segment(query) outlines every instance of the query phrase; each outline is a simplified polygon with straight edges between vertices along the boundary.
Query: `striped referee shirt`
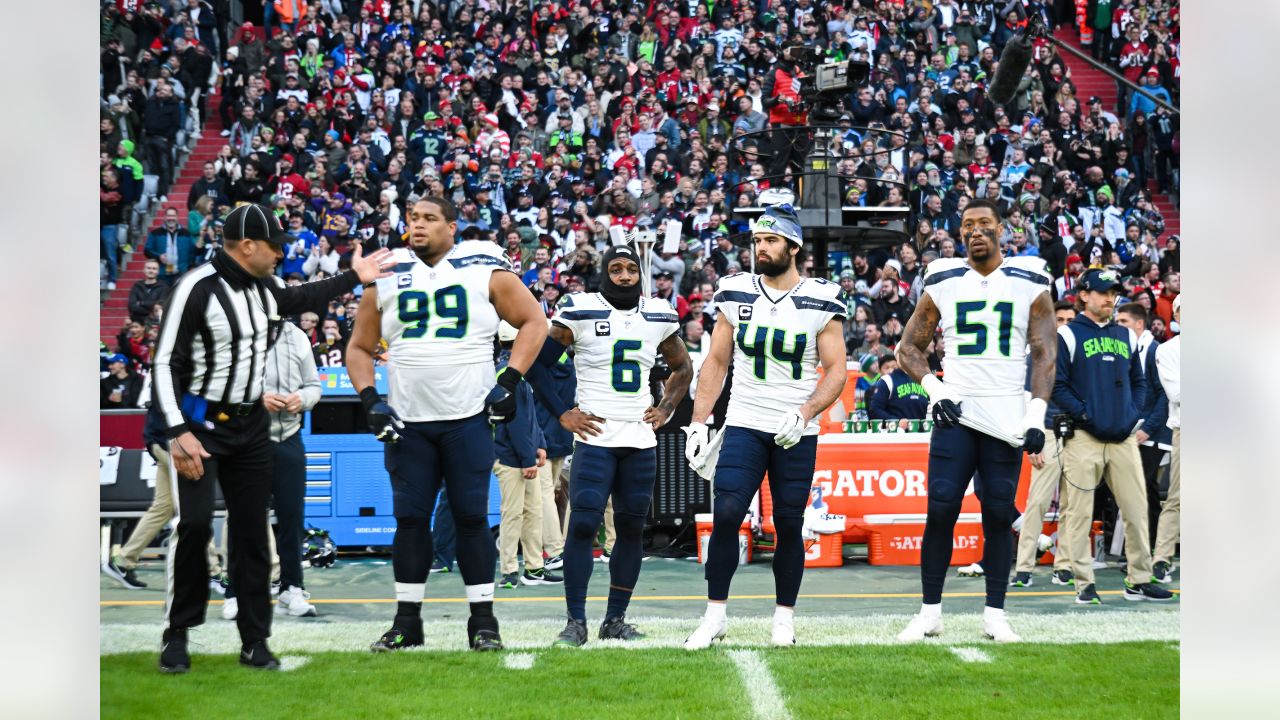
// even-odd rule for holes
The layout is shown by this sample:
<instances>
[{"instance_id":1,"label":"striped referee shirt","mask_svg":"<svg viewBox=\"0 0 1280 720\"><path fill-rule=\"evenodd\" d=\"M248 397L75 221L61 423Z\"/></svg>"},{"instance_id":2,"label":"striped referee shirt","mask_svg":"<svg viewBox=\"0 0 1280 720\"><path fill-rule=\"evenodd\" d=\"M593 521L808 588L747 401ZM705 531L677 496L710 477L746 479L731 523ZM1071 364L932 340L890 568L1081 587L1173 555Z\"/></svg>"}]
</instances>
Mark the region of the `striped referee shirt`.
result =
<instances>
[{"instance_id":1,"label":"striped referee shirt","mask_svg":"<svg viewBox=\"0 0 1280 720\"><path fill-rule=\"evenodd\" d=\"M192 395L211 403L233 404L258 402L263 392L267 354L281 316L298 314L355 288L359 277L351 271L322 281L287 288L278 277L256 278L220 250L213 260L182 275L174 288L164 314L153 363L153 401L162 412L167 437L174 438L190 430L183 409L185 396Z\"/></svg>"}]
</instances>

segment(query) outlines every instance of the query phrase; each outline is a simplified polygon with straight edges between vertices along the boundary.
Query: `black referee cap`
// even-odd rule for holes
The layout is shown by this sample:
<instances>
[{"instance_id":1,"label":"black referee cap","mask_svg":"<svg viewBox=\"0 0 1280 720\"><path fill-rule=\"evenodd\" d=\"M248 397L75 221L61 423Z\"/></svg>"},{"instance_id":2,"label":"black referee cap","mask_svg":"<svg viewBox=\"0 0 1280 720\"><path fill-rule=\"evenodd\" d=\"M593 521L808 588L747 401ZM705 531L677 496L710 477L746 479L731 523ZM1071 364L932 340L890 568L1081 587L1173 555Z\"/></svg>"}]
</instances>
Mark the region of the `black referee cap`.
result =
<instances>
[{"instance_id":1,"label":"black referee cap","mask_svg":"<svg viewBox=\"0 0 1280 720\"><path fill-rule=\"evenodd\" d=\"M246 204L235 208L224 218L224 238L230 241L249 240L264 240L278 245L282 245L292 241L293 237L285 231L272 211L264 206L257 204Z\"/></svg>"}]
</instances>

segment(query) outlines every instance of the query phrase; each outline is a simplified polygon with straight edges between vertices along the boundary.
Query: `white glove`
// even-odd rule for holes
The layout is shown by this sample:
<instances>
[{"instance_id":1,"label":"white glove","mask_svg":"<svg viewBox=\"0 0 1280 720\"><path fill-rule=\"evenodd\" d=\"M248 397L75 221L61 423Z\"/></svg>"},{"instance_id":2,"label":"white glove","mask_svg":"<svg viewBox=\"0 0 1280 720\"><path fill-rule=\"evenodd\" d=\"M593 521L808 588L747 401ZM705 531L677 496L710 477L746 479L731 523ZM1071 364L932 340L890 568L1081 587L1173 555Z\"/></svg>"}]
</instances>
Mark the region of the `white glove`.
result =
<instances>
[{"instance_id":1,"label":"white glove","mask_svg":"<svg viewBox=\"0 0 1280 720\"><path fill-rule=\"evenodd\" d=\"M789 449L798 443L802 437L807 426L807 421L798 411L794 410L786 414L780 422L774 440L776 444L784 449Z\"/></svg>"},{"instance_id":2,"label":"white glove","mask_svg":"<svg viewBox=\"0 0 1280 720\"><path fill-rule=\"evenodd\" d=\"M685 457L692 468L696 471L705 464L707 450L709 442L709 429L705 423L696 422L682 428L687 438L686 442Z\"/></svg>"}]
</instances>

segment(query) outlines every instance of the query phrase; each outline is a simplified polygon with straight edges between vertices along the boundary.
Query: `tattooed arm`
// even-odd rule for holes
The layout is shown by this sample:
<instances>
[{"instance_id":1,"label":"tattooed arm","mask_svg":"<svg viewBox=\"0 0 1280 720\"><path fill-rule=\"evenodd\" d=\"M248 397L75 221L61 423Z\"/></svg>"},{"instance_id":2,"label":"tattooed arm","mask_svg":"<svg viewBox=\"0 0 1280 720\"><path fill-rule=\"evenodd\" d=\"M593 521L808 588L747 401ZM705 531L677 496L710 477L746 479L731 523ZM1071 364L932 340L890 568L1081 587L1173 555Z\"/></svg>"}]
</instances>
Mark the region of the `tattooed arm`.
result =
<instances>
[{"instance_id":1,"label":"tattooed arm","mask_svg":"<svg viewBox=\"0 0 1280 720\"><path fill-rule=\"evenodd\" d=\"M1033 398L1047 401L1052 395L1056 375L1057 333L1053 303L1047 291L1039 295L1031 305L1028 329L1028 341L1030 346L1031 366L1030 392Z\"/></svg>"},{"instance_id":2,"label":"tattooed arm","mask_svg":"<svg viewBox=\"0 0 1280 720\"><path fill-rule=\"evenodd\" d=\"M926 376L932 376L926 353L929 344L933 339L935 330L940 322L940 313L929 294L926 292L921 294L919 302L903 331L903 335L897 347L895 354L901 368L916 382L922 382Z\"/></svg>"}]
</instances>

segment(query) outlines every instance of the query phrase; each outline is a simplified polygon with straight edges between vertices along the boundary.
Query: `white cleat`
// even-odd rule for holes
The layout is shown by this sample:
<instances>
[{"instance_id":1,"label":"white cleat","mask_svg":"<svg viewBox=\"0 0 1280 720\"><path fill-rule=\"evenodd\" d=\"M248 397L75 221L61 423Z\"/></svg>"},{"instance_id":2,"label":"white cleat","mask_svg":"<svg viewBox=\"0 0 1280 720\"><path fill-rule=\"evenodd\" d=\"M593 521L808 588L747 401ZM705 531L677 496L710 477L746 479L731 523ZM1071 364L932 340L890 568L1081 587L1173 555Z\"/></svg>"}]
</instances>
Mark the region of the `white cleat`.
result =
<instances>
[{"instance_id":1,"label":"white cleat","mask_svg":"<svg viewBox=\"0 0 1280 720\"><path fill-rule=\"evenodd\" d=\"M315 606L309 602L310 593L295 586L290 586L280 592L276 606L276 613L282 615L286 614L295 617L315 617L317 613Z\"/></svg>"},{"instance_id":2,"label":"white cleat","mask_svg":"<svg viewBox=\"0 0 1280 720\"><path fill-rule=\"evenodd\" d=\"M700 650L709 647L714 641L722 639L726 635L727 629L727 619L722 618L716 619L704 617L697 628L686 640L683 646L685 650Z\"/></svg>"},{"instance_id":3,"label":"white cleat","mask_svg":"<svg viewBox=\"0 0 1280 720\"><path fill-rule=\"evenodd\" d=\"M931 617L919 614L912 618L907 627L898 634L897 638L899 642L921 642L927 637L934 637L939 635L944 631L941 617Z\"/></svg>"},{"instance_id":4,"label":"white cleat","mask_svg":"<svg viewBox=\"0 0 1280 720\"><path fill-rule=\"evenodd\" d=\"M223 620L232 621L236 620L238 612L238 603L237 598L226 598L224 602L221 613Z\"/></svg>"},{"instance_id":5,"label":"white cleat","mask_svg":"<svg viewBox=\"0 0 1280 720\"><path fill-rule=\"evenodd\" d=\"M983 617L983 632L986 637L998 643L1012 643L1021 642L1021 637L1012 630L1008 622L1007 617L991 618Z\"/></svg>"},{"instance_id":6,"label":"white cleat","mask_svg":"<svg viewBox=\"0 0 1280 720\"><path fill-rule=\"evenodd\" d=\"M957 569L957 577L982 577L985 575L985 571L980 563L973 563L973 564Z\"/></svg>"},{"instance_id":7,"label":"white cleat","mask_svg":"<svg viewBox=\"0 0 1280 720\"><path fill-rule=\"evenodd\" d=\"M792 620L781 620L774 618L772 628L771 643L775 646L788 647L796 645L794 626Z\"/></svg>"}]
</instances>

